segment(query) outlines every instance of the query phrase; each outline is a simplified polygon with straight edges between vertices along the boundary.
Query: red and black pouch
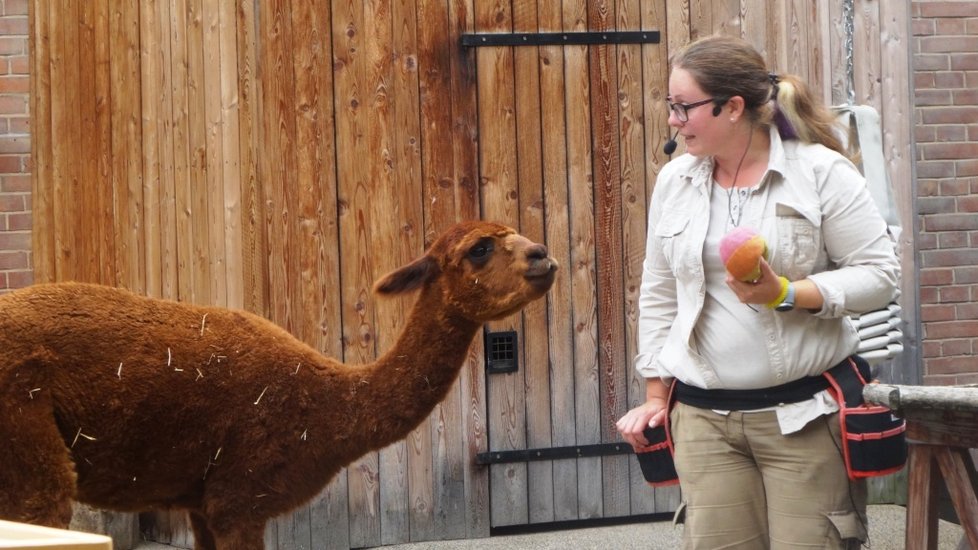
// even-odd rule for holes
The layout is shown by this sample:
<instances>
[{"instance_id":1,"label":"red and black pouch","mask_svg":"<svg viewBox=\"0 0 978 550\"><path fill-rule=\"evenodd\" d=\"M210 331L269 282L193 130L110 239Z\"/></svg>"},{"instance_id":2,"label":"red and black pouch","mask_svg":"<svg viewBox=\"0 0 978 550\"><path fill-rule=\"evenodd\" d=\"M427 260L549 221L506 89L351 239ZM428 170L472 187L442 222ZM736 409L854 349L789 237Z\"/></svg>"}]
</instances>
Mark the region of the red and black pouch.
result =
<instances>
[{"instance_id":1,"label":"red and black pouch","mask_svg":"<svg viewBox=\"0 0 978 550\"><path fill-rule=\"evenodd\" d=\"M675 467L673 457L674 452L669 425L669 415L667 411L663 425L653 427L646 427L642 434L650 444L640 447L634 447L635 452L644 478L651 487L661 487L679 484L679 479ZM674 402L673 398L675 383L670 387L669 400L669 412Z\"/></svg>"},{"instance_id":2,"label":"red and black pouch","mask_svg":"<svg viewBox=\"0 0 978 550\"><path fill-rule=\"evenodd\" d=\"M862 389L871 377L868 363L858 356L854 355L823 374L830 384L830 391L839 403L839 416L842 432L842 443L844 459L848 474L851 480L887 475L902 470L907 459L906 424L904 420L895 416L889 408L881 405L868 404L863 400Z\"/></svg>"}]
</instances>

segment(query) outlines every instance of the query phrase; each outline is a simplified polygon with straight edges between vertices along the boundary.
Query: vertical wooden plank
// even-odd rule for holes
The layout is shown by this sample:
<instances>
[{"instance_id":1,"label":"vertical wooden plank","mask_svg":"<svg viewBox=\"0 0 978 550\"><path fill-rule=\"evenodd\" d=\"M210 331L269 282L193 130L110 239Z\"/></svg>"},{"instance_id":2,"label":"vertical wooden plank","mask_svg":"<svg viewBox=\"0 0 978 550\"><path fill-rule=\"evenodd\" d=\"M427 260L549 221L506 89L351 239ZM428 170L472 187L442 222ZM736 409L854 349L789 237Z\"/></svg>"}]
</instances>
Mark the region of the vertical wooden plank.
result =
<instances>
[{"instance_id":1,"label":"vertical wooden plank","mask_svg":"<svg viewBox=\"0 0 978 550\"><path fill-rule=\"evenodd\" d=\"M159 29L157 36L159 55L160 73L156 91L160 105L160 119L156 137L160 148L160 203L159 208L160 212L161 280L160 294L165 298L174 299L178 298L178 269L179 259L177 247L178 237L177 233L176 190L174 144L173 65L173 57L170 38L172 33L171 2L158 2L156 6Z\"/></svg>"},{"instance_id":2,"label":"vertical wooden plank","mask_svg":"<svg viewBox=\"0 0 978 550\"><path fill-rule=\"evenodd\" d=\"M637 211L625 231L644 233L635 236L642 244L642 250L635 253L641 257L630 260L635 262L633 275L640 283L648 216L647 212L659 170L670 158L661 150L665 142L672 133L668 123L669 111L665 101L668 91L669 68L668 63L670 36L664 36L661 44L642 46L643 108L646 146L644 194L635 186L633 192L641 201L641 215ZM651 511L658 512L674 511L680 503L679 487L647 489L637 461L633 459L630 479L633 487L642 487L646 492L651 491L653 502ZM633 360L637 352L637 317L633 317L628 320L629 331L627 359L631 374L628 391L629 407L644 403L646 394L645 379L634 369ZM642 26L648 29L662 28L669 32L668 20L671 4L664 0L657 0L652 2L642 2ZM637 316L638 287L630 290L626 297L628 315ZM647 509L647 497L639 491L633 491L632 500L633 511L637 513Z\"/></svg>"},{"instance_id":3,"label":"vertical wooden plank","mask_svg":"<svg viewBox=\"0 0 978 550\"><path fill-rule=\"evenodd\" d=\"M195 293L194 227L192 222L194 211L191 194L192 183L191 176L190 122L189 46L188 41L190 37L187 22L188 8L185 0L180 0L171 4L170 15L171 20L169 40L170 44L171 112L173 143L173 175L176 247L176 298L186 301L195 301Z\"/></svg>"},{"instance_id":4,"label":"vertical wooden plank","mask_svg":"<svg viewBox=\"0 0 978 550\"><path fill-rule=\"evenodd\" d=\"M846 35L842 2L829 2L827 9L828 13L827 42L826 47L828 52L827 59L827 78L830 89L830 94L825 96L832 105L840 105L848 103L848 88L846 42Z\"/></svg>"},{"instance_id":5,"label":"vertical wooden plank","mask_svg":"<svg viewBox=\"0 0 978 550\"><path fill-rule=\"evenodd\" d=\"M741 36L743 27L740 15L741 7L741 0L713 0L712 5L712 23L713 33L720 34L727 36Z\"/></svg>"},{"instance_id":6,"label":"vertical wooden plank","mask_svg":"<svg viewBox=\"0 0 978 550\"><path fill-rule=\"evenodd\" d=\"M123 3L110 12L111 53L112 87L112 170L115 206L117 214L116 232L118 283L138 293L145 293L144 241L142 233L144 200L142 187L141 130L140 104L139 33L139 18L138 5Z\"/></svg>"},{"instance_id":7,"label":"vertical wooden plank","mask_svg":"<svg viewBox=\"0 0 978 550\"><path fill-rule=\"evenodd\" d=\"M69 84L67 73L64 38L67 33L66 4L62 2L58 4L49 12L51 29L50 77L52 90L65 90ZM52 168L51 172L52 212L70 212L71 198L68 168L69 152L65 150L66 142L58 138L51 138ZM54 254L54 279L75 278L75 271L71 263L70 250L73 244L70 230L74 221L65 215L53 216ZM53 96L51 103L51 136L63 136L68 134L69 110L64 96Z\"/></svg>"},{"instance_id":8,"label":"vertical wooden plank","mask_svg":"<svg viewBox=\"0 0 978 550\"><path fill-rule=\"evenodd\" d=\"M517 177L519 196L519 226L522 234L537 242L546 242L545 209L542 167L541 110L544 104L540 94L540 51L538 47L519 47L514 50L514 78L516 117L516 143ZM522 387L525 393L526 445L530 448L552 447L550 398L551 392L549 377L550 365L548 346L544 345L548 338L547 299L533 302L523 310L522 359ZM555 521L553 463L548 460L527 463L528 519L531 524ZM538 32L538 2L514 4L513 27L516 32Z\"/></svg>"},{"instance_id":9,"label":"vertical wooden plank","mask_svg":"<svg viewBox=\"0 0 978 550\"><path fill-rule=\"evenodd\" d=\"M374 272L369 244L374 236L370 234L370 190L367 161L371 153L368 149L370 86L367 76L366 40L370 30L365 25L365 6L361 3L336 2L333 6L332 31L334 43L337 137L337 157L341 159L361 159L357 162L339 163L338 171L339 224L342 290L344 359L349 363L366 363L376 357L374 309L366 306ZM348 504L350 512L350 544L355 547L379 543L379 517L378 458L376 453L370 453L348 466Z\"/></svg>"},{"instance_id":10,"label":"vertical wooden plank","mask_svg":"<svg viewBox=\"0 0 978 550\"><path fill-rule=\"evenodd\" d=\"M568 156L566 143L568 106L566 96L565 48L558 46L545 46L540 48L541 127L540 131L547 247L561 267L546 302L549 321L547 340L550 369L549 383L550 391L551 444L555 446L573 446L576 442L576 429L571 419L575 418L573 340L574 329L573 322L572 273L569 210L569 191ZM553 462L552 475L554 521L566 521L578 518L578 500L577 465L575 460L561 460ZM538 2L538 18L541 32L558 32L564 30L560 3L554 2Z\"/></svg>"},{"instance_id":11,"label":"vertical wooden plank","mask_svg":"<svg viewBox=\"0 0 978 550\"><path fill-rule=\"evenodd\" d=\"M708 36L715 32L713 7L713 0L688 0L689 8L689 17L690 41L694 41L700 38Z\"/></svg>"},{"instance_id":12,"label":"vertical wooden plank","mask_svg":"<svg viewBox=\"0 0 978 550\"><path fill-rule=\"evenodd\" d=\"M288 94L281 100L283 126L295 135L285 143L295 143L294 178L287 184L297 189L288 202L294 205L294 215L284 230L293 244L297 273L292 276L295 289L290 295L297 305L293 310L293 323L298 337L327 355L342 358L340 305L338 291L340 287L339 274L329 259L337 257L336 196L331 53L328 23L329 3L299 2L292 5L291 22L282 21L292 29L291 38L282 41L276 54L282 57L287 83L294 74L294 96L287 102ZM345 548L348 542L345 476L340 476L339 483L334 482L311 502L307 507L292 514L293 542L298 545L300 532L305 538L307 529L311 548ZM280 545L285 543L284 531L280 528L278 541ZM301 526L302 520L310 522L307 528Z\"/></svg>"},{"instance_id":13,"label":"vertical wooden plank","mask_svg":"<svg viewBox=\"0 0 978 550\"><path fill-rule=\"evenodd\" d=\"M622 348L618 366L623 383L622 394L618 399L617 410L609 411L615 421L625 413L636 399L636 388L642 386L632 362L636 352L637 302L645 250L646 207L648 199L646 193L647 164L651 164L654 156L646 154L646 108L654 113L657 105L650 104L646 107L643 93L643 73L646 56L657 56L666 46L653 44L645 47L641 45L619 45L617 58L618 90L618 133L620 166L622 246L622 310L619 315L623 323ZM643 482L636 458L625 457L627 471L623 476L628 497L624 503L628 508L622 515L654 512L654 493ZM619 30L650 30L665 26L651 21L644 21L642 3L636 0L618 0L617 26ZM645 2L649 17L658 7L659 1ZM608 437L608 441L620 441L620 437L614 430ZM661 73L661 67L654 70Z\"/></svg>"},{"instance_id":14,"label":"vertical wooden plank","mask_svg":"<svg viewBox=\"0 0 978 550\"><path fill-rule=\"evenodd\" d=\"M225 79L221 47L219 3L203 1L197 6L199 10L194 20L195 26L199 26L201 33L201 65L196 70L202 87L197 91L202 97L203 132L199 146L202 152L201 163L204 187L200 196L201 206L199 213L208 230L208 237L202 248L206 251L206 259L210 264L210 276L206 283L209 288L209 303L228 305L226 232L238 229L226 227L224 185L225 160L222 154L227 150L223 142L225 121L222 115L222 84Z\"/></svg>"},{"instance_id":15,"label":"vertical wooden plank","mask_svg":"<svg viewBox=\"0 0 978 550\"><path fill-rule=\"evenodd\" d=\"M599 417L600 441L619 439L615 427L616 414L624 412L626 397L624 365L624 319L622 254L623 250L622 219L622 202L618 97L618 74L616 60L616 47L608 45L592 45L589 49L589 74L591 97L592 134L594 157L594 237L598 283L597 312L598 343ZM602 516L609 517L628 514L628 462L625 456L602 457ZM588 3L588 27L591 31L614 30L617 1L609 0Z\"/></svg>"},{"instance_id":16,"label":"vertical wooden plank","mask_svg":"<svg viewBox=\"0 0 978 550\"><path fill-rule=\"evenodd\" d=\"M459 393L456 387L420 426L404 440L381 451L382 501L382 539L384 543L419 539L429 515L417 505L424 503L423 492L425 481L431 489L431 528L435 538L464 538L464 481L462 477L461 432ZM422 139L419 68L420 46L419 21L431 22L421 18L420 5L416 0L395 0L391 5L392 72L392 150L393 170L390 175L398 226L390 228L393 240L390 250L396 252L397 263L402 266L424 252L424 189L421 152ZM401 313L388 338L382 343L385 349L393 343L392 338L403 329L404 316L416 299L415 295L389 301ZM430 437L431 447L424 446L426 436ZM439 72L447 72L447 66L438 68Z\"/></svg>"},{"instance_id":17,"label":"vertical wooden plank","mask_svg":"<svg viewBox=\"0 0 978 550\"><path fill-rule=\"evenodd\" d=\"M110 62L112 53L110 31L110 0L94 0L94 19L95 115L95 133L90 140L96 151L96 179L98 188L95 209L95 214L99 221L96 231L96 238L98 243L99 281L105 284L114 285L119 284L117 278L114 205L111 169L112 155L111 79Z\"/></svg>"},{"instance_id":18,"label":"vertical wooden plank","mask_svg":"<svg viewBox=\"0 0 978 550\"><path fill-rule=\"evenodd\" d=\"M480 143L479 148L480 186L484 218L502 222L515 227L519 226L519 205L518 170L515 151L517 140L516 128L515 65L513 47L478 48L476 55L480 74L478 81ZM493 375L487 379L489 444L491 450L525 449L526 443L525 392L523 388L523 374L519 372ZM492 492L492 521L494 526L520 524L528 522L527 487L527 466L524 462L490 466ZM476 32L513 32L513 14L508 4L477 3L475 15ZM520 319L513 317L486 324L486 332L515 330L521 337Z\"/></svg>"},{"instance_id":19,"label":"vertical wooden plank","mask_svg":"<svg viewBox=\"0 0 978 550\"><path fill-rule=\"evenodd\" d=\"M73 128L71 138L77 141L75 147L76 165L73 169L77 191L75 205L82 213L82 227L76 227L76 248L74 252L85 281L99 282L102 268L99 264L99 251L98 228L104 222L90 214L96 211L100 187L97 180L97 148L87 146L97 131L95 115L97 107L96 100L95 41L95 5L90 1L76 7L77 42L73 47L77 52L77 87L75 91L75 105L77 128Z\"/></svg>"},{"instance_id":20,"label":"vertical wooden plank","mask_svg":"<svg viewBox=\"0 0 978 550\"><path fill-rule=\"evenodd\" d=\"M33 166L31 173L32 187L32 207L34 219L45 219L54 220L54 200L51 184L53 168L52 163L53 130L51 124L52 111L51 62L50 2L43 0L32 0L29 4L29 48L31 52L31 84L30 105L32 136L31 143L31 155ZM32 231L32 263L34 271L34 279L37 283L54 281L56 275L55 242L55 231L49 229Z\"/></svg>"},{"instance_id":21,"label":"vertical wooden plank","mask_svg":"<svg viewBox=\"0 0 978 550\"><path fill-rule=\"evenodd\" d=\"M62 181L65 202L60 212L72 212L64 221L70 221L65 230L62 255L66 272L70 272L73 280L90 281L89 267L92 255L86 237L92 232L88 229L91 219L79 214L88 210L86 193L81 177L83 159L82 154L81 111L78 107L79 96L64 94L64 126L57 135L63 162ZM65 90L74 90L76 94L82 90L81 56L79 50L80 24L80 5L70 1L63 3L62 68Z\"/></svg>"},{"instance_id":22,"label":"vertical wooden plank","mask_svg":"<svg viewBox=\"0 0 978 550\"><path fill-rule=\"evenodd\" d=\"M158 134L161 130L160 122L163 116L162 101L162 54L160 48L162 33L157 0L140 2L139 17L139 37L141 96L141 138L143 197L143 216L144 222L140 236L145 242L143 261L145 265L145 291L147 295L158 297L162 295L163 264L162 259L162 229L160 203L162 197L161 158L163 154Z\"/></svg>"},{"instance_id":23,"label":"vertical wooden plank","mask_svg":"<svg viewBox=\"0 0 978 550\"><path fill-rule=\"evenodd\" d=\"M189 189L189 218L192 231L190 266L192 300L197 303L210 304L222 304L221 295L213 295L214 272L220 267L216 264L224 258L211 256L211 233L222 231L220 226L211 226L209 214L209 200L213 183L208 178L208 129L207 92L205 75L207 71L204 30L204 0L187 0L186 11L187 81L187 93L188 125L187 129Z\"/></svg>"},{"instance_id":24,"label":"vertical wooden plank","mask_svg":"<svg viewBox=\"0 0 978 550\"><path fill-rule=\"evenodd\" d=\"M880 112L882 124L883 151L902 228L902 232L897 241L899 254L904 264L901 280L901 303L906 322L903 326L906 342L916 345L905 345L905 352L893 363L901 365L891 370L892 382L899 384L914 384L909 377L921 363L921 353L919 327L919 292L913 263L916 253L914 242L915 234L914 135L913 79L911 57L911 7L906 3L881 3L879 7L881 54Z\"/></svg>"},{"instance_id":25,"label":"vertical wooden plank","mask_svg":"<svg viewBox=\"0 0 978 550\"><path fill-rule=\"evenodd\" d=\"M766 60L770 68L774 68L772 53L768 50L767 29L770 7L770 2L752 2L748 0L741 0L741 37L750 42Z\"/></svg>"},{"instance_id":26,"label":"vertical wooden plank","mask_svg":"<svg viewBox=\"0 0 978 550\"><path fill-rule=\"evenodd\" d=\"M575 418L576 444L593 444L601 441L600 378L598 355L598 317L596 260L595 255L594 174L592 164L593 153L591 107L592 100L588 66L588 48L584 46L565 46L566 102L569 204L570 218L570 259L567 267L570 272L574 330ZM602 517L602 474L600 458L577 459L578 518L583 519ZM587 31L587 1L577 0L563 3L563 27L568 31Z\"/></svg>"},{"instance_id":27,"label":"vertical wooden plank","mask_svg":"<svg viewBox=\"0 0 978 550\"><path fill-rule=\"evenodd\" d=\"M242 174L240 154L240 126L239 77L236 11L234 2L226 1L217 3L217 34L219 53L219 81L212 93L217 96L219 125L219 140L222 148L217 152L221 170L219 184L223 192L223 202L218 203L221 216L218 222L223 224L224 280L217 283L223 285L227 307L240 308L244 307L244 289L239 271L243 263L244 229L242 222Z\"/></svg>"},{"instance_id":28,"label":"vertical wooden plank","mask_svg":"<svg viewBox=\"0 0 978 550\"><path fill-rule=\"evenodd\" d=\"M880 2L873 0L854 0L855 20L854 54L856 103L873 107L881 113L882 98L880 92L881 73L880 10Z\"/></svg>"},{"instance_id":29,"label":"vertical wooden plank","mask_svg":"<svg viewBox=\"0 0 978 550\"><path fill-rule=\"evenodd\" d=\"M428 246L436 234L459 219L479 218L476 182L476 135L474 50L457 48L460 33L473 30L473 10L470 0L418 0L417 7L417 30L421 171L424 245ZM412 540L418 540L415 515L425 518L426 512L417 508L425 504L424 493L415 493L427 483L434 483L434 528L440 537L488 536L489 515L488 468L472 468L477 453L486 450L486 401L481 343L476 341L461 371L459 381L432 412L429 429L420 428L408 437L409 494L412 518ZM425 462L425 449L431 448L430 462Z\"/></svg>"},{"instance_id":30,"label":"vertical wooden plank","mask_svg":"<svg viewBox=\"0 0 978 550\"><path fill-rule=\"evenodd\" d=\"M260 131L260 99L258 95L257 50L259 32L255 3L248 0L238 0L236 4L239 108L239 157L241 205L241 219L243 238L240 277L242 281L243 306L246 310L266 315L267 293L265 278L267 267L265 262L264 211L258 167L258 158ZM329 66L325 71L327 79L331 74Z\"/></svg>"},{"instance_id":31,"label":"vertical wooden plank","mask_svg":"<svg viewBox=\"0 0 978 550\"><path fill-rule=\"evenodd\" d=\"M475 52L457 47L445 48L436 41L427 41L439 49L449 49L448 63L439 66L448 68L448 75L441 78L442 83L447 84L448 102L451 106L450 124L446 129L452 137L450 149L451 166L446 174L454 197L451 214L457 219L478 219L480 215L478 183L477 109L476 90ZM477 453L488 450L486 381L484 374L484 347L477 339L461 372L458 387L461 409L457 409L463 421L462 464L474 464ZM463 474L465 490L464 510L466 534L469 538L489 536L490 522L489 468L465 468ZM475 31L475 15L474 0L450 0L448 5L447 24L449 45L459 45L461 33Z\"/></svg>"}]
</instances>

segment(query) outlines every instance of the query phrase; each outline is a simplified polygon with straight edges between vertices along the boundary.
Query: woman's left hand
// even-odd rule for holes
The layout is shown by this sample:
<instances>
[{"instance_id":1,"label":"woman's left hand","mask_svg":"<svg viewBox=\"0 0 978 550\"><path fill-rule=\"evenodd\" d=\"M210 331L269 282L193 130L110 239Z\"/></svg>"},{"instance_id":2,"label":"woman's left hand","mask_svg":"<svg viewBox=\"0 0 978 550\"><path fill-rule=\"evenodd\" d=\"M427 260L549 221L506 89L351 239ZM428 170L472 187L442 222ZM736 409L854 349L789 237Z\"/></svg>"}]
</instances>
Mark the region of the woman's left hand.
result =
<instances>
[{"instance_id":1,"label":"woman's left hand","mask_svg":"<svg viewBox=\"0 0 978 550\"><path fill-rule=\"evenodd\" d=\"M781 293L781 282L778 276L765 259L760 258L760 277L752 282L745 282L738 280L728 273L726 280L727 285L735 294L741 302L748 304L758 304L765 305L776 299Z\"/></svg>"}]
</instances>

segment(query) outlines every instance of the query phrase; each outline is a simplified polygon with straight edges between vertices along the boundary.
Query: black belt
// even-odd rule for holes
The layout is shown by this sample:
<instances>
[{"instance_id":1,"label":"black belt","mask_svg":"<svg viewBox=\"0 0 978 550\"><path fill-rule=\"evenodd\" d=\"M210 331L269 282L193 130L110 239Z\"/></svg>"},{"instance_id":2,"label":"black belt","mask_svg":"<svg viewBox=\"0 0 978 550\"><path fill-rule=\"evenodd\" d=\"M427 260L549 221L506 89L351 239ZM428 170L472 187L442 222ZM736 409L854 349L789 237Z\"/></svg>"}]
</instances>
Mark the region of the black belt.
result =
<instances>
[{"instance_id":1,"label":"black belt","mask_svg":"<svg viewBox=\"0 0 978 550\"><path fill-rule=\"evenodd\" d=\"M752 410L799 402L811 399L815 394L828 388L830 384L824 375L806 377L780 385L766 388L737 390L725 389L702 389L676 380L675 397L678 402L699 408L723 410ZM866 380L870 380L869 365L861 358L854 355L850 359L855 361ZM828 371L835 374L851 368L849 364L850 358L847 358Z\"/></svg>"}]
</instances>

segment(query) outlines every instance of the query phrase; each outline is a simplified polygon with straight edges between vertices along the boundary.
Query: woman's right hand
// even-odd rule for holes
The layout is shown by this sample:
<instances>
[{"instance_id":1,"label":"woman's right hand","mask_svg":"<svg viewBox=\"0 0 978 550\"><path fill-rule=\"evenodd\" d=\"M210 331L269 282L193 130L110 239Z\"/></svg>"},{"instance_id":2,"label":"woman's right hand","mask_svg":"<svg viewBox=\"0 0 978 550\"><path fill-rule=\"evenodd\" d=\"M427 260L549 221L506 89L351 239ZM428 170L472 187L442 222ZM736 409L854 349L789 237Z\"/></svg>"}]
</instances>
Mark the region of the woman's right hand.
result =
<instances>
[{"instance_id":1,"label":"woman's right hand","mask_svg":"<svg viewBox=\"0 0 978 550\"><path fill-rule=\"evenodd\" d=\"M643 433L646 428L659 426L664 424L668 410L668 399L660 397L651 397L644 403L630 410L616 422L616 427L623 439L634 447L641 447L649 444Z\"/></svg>"}]
</instances>

